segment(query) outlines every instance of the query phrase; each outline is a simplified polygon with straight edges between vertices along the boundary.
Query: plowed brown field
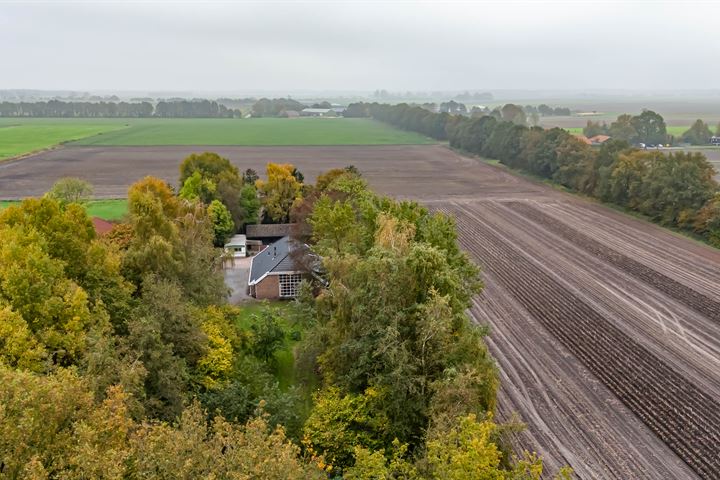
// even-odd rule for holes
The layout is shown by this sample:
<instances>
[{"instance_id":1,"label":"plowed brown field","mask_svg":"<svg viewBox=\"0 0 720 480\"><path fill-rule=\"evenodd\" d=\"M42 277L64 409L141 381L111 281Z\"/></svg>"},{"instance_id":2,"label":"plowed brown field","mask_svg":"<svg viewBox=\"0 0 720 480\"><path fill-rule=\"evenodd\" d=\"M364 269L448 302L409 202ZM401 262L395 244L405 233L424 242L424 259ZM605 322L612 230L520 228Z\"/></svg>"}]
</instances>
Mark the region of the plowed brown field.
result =
<instances>
[{"instance_id":1,"label":"plowed brown field","mask_svg":"<svg viewBox=\"0 0 720 480\"><path fill-rule=\"evenodd\" d=\"M42 194L59 176L81 176L92 182L101 196L122 196L131 182L148 173L175 181L180 160L190 152L211 149L228 157L240 167L261 170L267 161L294 162L309 180L328 168L355 164L378 192L415 199L456 216L461 244L483 268L486 287L470 309L474 320L492 326L488 342L498 362L502 382L498 416L509 419L516 412L529 427L516 436L517 447L538 450L550 471L569 463L581 479L651 479L720 478L720 252L644 222L527 180L437 146L370 147L265 147L66 148L0 166L0 199Z\"/></svg>"}]
</instances>

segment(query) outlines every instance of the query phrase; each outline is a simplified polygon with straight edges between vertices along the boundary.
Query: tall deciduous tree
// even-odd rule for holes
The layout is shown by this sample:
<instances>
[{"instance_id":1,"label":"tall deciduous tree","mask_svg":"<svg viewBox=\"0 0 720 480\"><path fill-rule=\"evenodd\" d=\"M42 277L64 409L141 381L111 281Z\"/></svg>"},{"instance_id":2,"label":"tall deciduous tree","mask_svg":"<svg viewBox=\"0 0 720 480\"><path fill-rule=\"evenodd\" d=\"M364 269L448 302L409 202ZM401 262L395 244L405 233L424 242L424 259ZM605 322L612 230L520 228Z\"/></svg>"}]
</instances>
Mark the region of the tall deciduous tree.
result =
<instances>
[{"instance_id":1,"label":"tall deciduous tree","mask_svg":"<svg viewBox=\"0 0 720 480\"><path fill-rule=\"evenodd\" d=\"M93 192L93 188L90 183L81 179L72 177L65 177L56 181L46 195L63 203L85 203L92 198Z\"/></svg>"},{"instance_id":2,"label":"tall deciduous tree","mask_svg":"<svg viewBox=\"0 0 720 480\"><path fill-rule=\"evenodd\" d=\"M231 217L229 210L219 200L213 200L210 204L207 209L210 220L212 222L214 234L214 244L219 247L224 245L227 240L228 240L235 230L235 226Z\"/></svg>"},{"instance_id":3,"label":"tall deciduous tree","mask_svg":"<svg viewBox=\"0 0 720 480\"><path fill-rule=\"evenodd\" d=\"M693 145L704 145L709 143L712 133L707 124L698 118L688 130L683 133L681 138L683 142L689 143Z\"/></svg>"},{"instance_id":4,"label":"tall deciduous tree","mask_svg":"<svg viewBox=\"0 0 720 480\"><path fill-rule=\"evenodd\" d=\"M298 180L294 174L296 170L294 166L290 164L280 164L268 163L267 168L267 180L258 180L256 184L265 208L267 216L273 221L279 223L288 222L290 211L295 202L301 199L302 185Z\"/></svg>"},{"instance_id":5,"label":"tall deciduous tree","mask_svg":"<svg viewBox=\"0 0 720 480\"><path fill-rule=\"evenodd\" d=\"M666 143L668 139L665 122L662 116L650 110L645 110L639 115L632 117L631 123L637 133L637 141L648 144L661 144Z\"/></svg>"},{"instance_id":6,"label":"tall deciduous tree","mask_svg":"<svg viewBox=\"0 0 720 480\"><path fill-rule=\"evenodd\" d=\"M638 133L632 121L633 117L628 114L619 115L616 121L612 122L609 128L609 135L615 139L625 141L632 143L638 141Z\"/></svg>"},{"instance_id":7,"label":"tall deciduous tree","mask_svg":"<svg viewBox=\"0 0 720 480\"><path fill-rule=\"evenodd\" d=\"M527 123L526 115L523 109L519 105L511 104L505 104L500 110L502 120L505 121L511 122L517 125L526 125Z\"/></svg>"},{"instance_id":8,"label":"tall deciduous tree","mask_svg":"<svg viewBox=\"0 0 720 480\"><path fill-rule=\"evenodd\" d=\"M493 440L498 432L498 427L490 418L479 422L475 415L471 414L460 419L454 428L428 441L427 446L427 458L433 479L464 480L470 478L493 480L520 479L539 480L543 472L542 461L535 456L531 456L518 463L511 471L502 468L501 463L503 455Z\"/></svg>"}]
</instances>

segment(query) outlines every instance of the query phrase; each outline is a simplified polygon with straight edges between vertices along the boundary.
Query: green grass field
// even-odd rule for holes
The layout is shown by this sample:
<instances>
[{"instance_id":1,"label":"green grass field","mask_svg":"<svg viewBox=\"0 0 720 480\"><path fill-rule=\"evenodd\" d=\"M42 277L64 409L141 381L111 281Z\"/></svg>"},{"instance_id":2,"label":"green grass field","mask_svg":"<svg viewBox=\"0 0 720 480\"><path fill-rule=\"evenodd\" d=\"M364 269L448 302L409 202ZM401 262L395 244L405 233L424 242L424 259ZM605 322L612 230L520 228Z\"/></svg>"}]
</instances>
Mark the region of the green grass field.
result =
<instances>
[{"instance_id":1,"label":"green grass field","mask_svg":"<svg viewBox=\"0 0 720 480\"><path fill-rule=\"evenodd\" d=\"M667 133L676 137L679 137L686 131L691 127L688 126L667 126ZM570 133L573 134L583 134L583 127L569 127L565 129Z\"/></svg>"},{"instance_id":2,"label":"green grass field","mask_svg":"<svg viewBox=\"0 0 720 480\"><path fill-rule=\"evenodd\" d=\"M668 134L677 137L679 137L691 127L689 126L667 126L666 129Z\"/></svg>"},{"instance_id":3,"label":"green grass field","mask_svg":"<svg viewBox=\"0 0 720 480\"><path fill-rule=\"evenodd\" d=\"M79 140L73 145L112 146L208 145L286 146L319 145L367 145L420 144L435 143L433 140L411 132L402 131L369 119L314 118L279 119L273 118L259 118L255 119L144 119L130 120L130 127Z\"/></svg>"},{"instance_id":4,"label":"green grass field","mask_svg":"<svg viewBox=\"0 0 720 480\"><path fill-rule=\"evenodd\" d=\"M118 199L114 200L97 200L91 201L87 204L86 208L89 216L93 217L94 216L110 221L117 220L121 220L127 212L128 208L126 199ZM20 202L16 201L0 201L0 210L4 209L11 205Z\"/></svg>"},{"instance_id":5,"label":"green grass field","mask_svg":"<svg viewBox=\"0 0 720 480\"><path fill-rule=\"evenodd\" d=\"M351 145L381 145L432 144L436 141L415 133L399 130L385 124L368 119L344 118L305 118L287 119L269 118L247 119L158 119L154 118L130 119L0 118L0 161L38 151L64 143L89 146L107 146L224 145L253 146Z\"/></svg>"},{"instance_id":6,"label":"green grass field","mask_svg":"<svg viewBox=\"0 0 720 480\"><path fill-rule=\"evenodd\" d=\"M99 121L92 119L84 119L80 121L73 119L39 119L1 118L0 123L0 161L21 155L45 149L66 142L76 140L121 128L126 128L123 120Z\"/></svg>"}]
</instances>

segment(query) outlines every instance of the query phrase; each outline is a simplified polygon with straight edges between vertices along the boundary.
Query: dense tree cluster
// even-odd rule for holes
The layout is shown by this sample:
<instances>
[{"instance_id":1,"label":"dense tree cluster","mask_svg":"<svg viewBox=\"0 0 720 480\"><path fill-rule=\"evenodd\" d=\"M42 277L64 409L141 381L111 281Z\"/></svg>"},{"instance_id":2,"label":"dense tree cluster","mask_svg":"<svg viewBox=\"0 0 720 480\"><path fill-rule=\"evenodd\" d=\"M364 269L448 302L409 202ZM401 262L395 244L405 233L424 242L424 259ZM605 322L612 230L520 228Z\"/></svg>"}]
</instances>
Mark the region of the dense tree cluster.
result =
<instances>
[{"instance_id":1,"label":"dense tree cluster","mask_svg":"<svg viewBox=\"0 0 720 480\"><path fill-rule=\"evenodd\" d=\"M199 198L179 198L165 182L149 176L132 185L128 193L129 215L107 237L98 238L82 204L48 197L27 200L0 213L0 451L0 478L179 478L246 476L257 478L318 478L323 475L313 459L303 460L298 447L285 436L285 430L299 432L298 395L280 390L265 361L277 346L277 329L239 326L240 309L224 304L227 292L218 264L221 253L214 246L213 200L208 208ZM223 178L222 162L195 157L184 166L189 176L218 167L211 178ZM277 315L268 310L257 325L277 325Z\"/></svg>"},{"instance_id":2,"label":"dense tree cluster","mask_svg":"<svg viewBox=\"0 0 720 480\"><path fill-rule=\"evenodd\" d=\"M281 112L289 110L300 111L308 106L290 98L276 98L274 99L262 98L252 105L252 115L256 117L277 117Z\"/></svg>"},{"instance_id":3,"label":"dense tree cluster","mask_svg":"<svg viewBox=\"0 0 720 480\"><path fill-rule=\"evenodd\" d=\"M314 406L303 428L302 444L311 455L322 455L326 468L347 478L466 478L470 471L473 478L539 478L543 466L538 458L516 463L498 445L502 428L492 421L497 385L495 366L483 340L485 329L471 324L465 312L472 296L481 289L477 268L458 247L453 219L410 202L397 202L373 194L353 169L333 170L319 177L313 192L303 202L312 204L306 221L313 227L308 240L323 258L327 284L316 298L303 297L309 329L298 350L298 363L307 378L318 374L321 389L314 395Z\"/></svg>"},{"instance_id":4,"label":"dense tree cluster","mask_svg":"<svg viewBox=\"0 0 720 480\"><path fill-rule=\"evenodd\" d=\"M22 102L18 103L4 102L0 103L0 117L47 117L92 118L108 117L117 118L141 118L152 117L175 118L227 118L240 117L241 111L234 109L230 109L214 101L204 100L188 100L179 99L175 100L160 101L155 105L147 101L139 102L87 102L83 101L69 102L56 100L33 102Z\"/></svg>"},{"instance_id":5,"label":"dense tree cluster","mask_svg":"<svg viewBox=\"0 0 720 480\"><path fill-rule=\"evenodd\" d=\"M255 186L255 180L249 180L243 177L235 166L228 160L211 151L200 154L192 154L183 161L180 167L180 177L179 181L180 187L179 196L187 200L198 200L209 206L209 213L213 222L215 235L215 245L222 246L228 238L237 231L241 231L245 225L257 223L261 206Z\"/></svg>"},{"instance_id":6,"label":"dense tree cluster","mask_svg":"<svg viewBox=\"0 0 720 480\"><path fill-rule=\"evenodd\" d=\"M159 101L155 107L153 116L167 118L236 118L241 116L240 110L235 109L231 109L215 101L202 99L198 100L187 100Z\"/></svg>"},{"instance_id":7,"label":"dense tree cluster","mask_svg":"<svg viewBox=\"0 0 720 480\"><path fill-rule=\"evenodd\" d=\"M542 460L529 454L517 460L499 445L505 426L493 422L497 374L483 339L486 329L472 325L464 312L479 289L478 270L458 248L453 220L410 202L397 202L371 193L353 166L328 171L293 200L290 215L312 227L305 240L323 257L324 281L302 285L301 299L290 309L235 307L225 304L226 291L218 264L216 208L230 197L218 195L222 181L237 182L240 174L221 157L207 153L187 158L182 167L183 193L178 197L166 183L150 176L135 183L128 192L129 216L106 236L98 238L82 205L53 198L29 199L0 213L0 420L0 479L35 478L269 478L427 479L458 478L540 479ZM296 345L293 365L298 384L280 388L278 354L291 338ZM293 189L302 176L290 165L268 167Z\"/></svg>"},{"instance_id":8,"label":"dense tree cluster","mask_svg":"<svg viewBox=\"0 0 720 480\"><path fill-rule=\"evenodd\" d=\"M633 116L628 114L623 114L617 117L616 121L612 122L609 126L605 123L594 122L589 120L583 130L584 136L591 137L602 134L608 135L617 140L622 140L634 144L656 145L661 144L671 143L673 138L667 134L667 129L663 117L655 112L648 110L644 110L641 114Z\"/></svg>"},{"instance_id":9,"label":"dense tree cluster","mask_svg":"<svg viewBox=\"0 0 720 480\"><path fill-rule=\"evenodd\" d=\"M707 145L713 135L708 125L700 119L697 119L689 129L682 134L681 140L692 145Z\"/></svg>"},{"instance_id":10,"label":"dense tree cluster","mask_svg":"<svg viewBox=\"0 0 720 480\"><path fill-rule=\"evenodd\" d=\"M541 104L537 106L536 111L532 106L525 107L527 113L531 113L535 111L542 116L571 116L571 110L566 107L551 107L545 104Z\"/></svg>"},{"instance_id":11,"label":"dense tree cluster","mask_svg":"<svg viewBox=\"0 0 720 480\"><path fill-rule=\"evenodd\" d=\"M444 102L439 105L439 112L443 113L456 114L467 114L467 107L463 103L459 103L453 100L448 102Z\"/></svg>"},{"instance_id":12,"label":"dense tree cluster","mask_svg":"<svg viewBox=\"0 0 720 480\"><path fill-rule=\"evenodd\" d=\"M655 112L645 111L636 116L622 115L607 128L612 139L598 148L585 144L563 129L530 127L488 115L477 118L432 113L420 107L403 104L393 106L375 103L362 105L374 118L408 130L416 131L439 140L449 140L451 146L484 157L498 160L504 164L554 181L570 189L638 211L665 225L692 230L708 239L713 244L720 248L717 213L717 197L720 187L714 179L714 169L702 153L649 151L634 149L629 142L652 144L666 142L668 138L664 119ZM588 126L594 130L599 125L592 123ZM699 126L694 130L705 130Z\"/></svg>"}]
</instances>

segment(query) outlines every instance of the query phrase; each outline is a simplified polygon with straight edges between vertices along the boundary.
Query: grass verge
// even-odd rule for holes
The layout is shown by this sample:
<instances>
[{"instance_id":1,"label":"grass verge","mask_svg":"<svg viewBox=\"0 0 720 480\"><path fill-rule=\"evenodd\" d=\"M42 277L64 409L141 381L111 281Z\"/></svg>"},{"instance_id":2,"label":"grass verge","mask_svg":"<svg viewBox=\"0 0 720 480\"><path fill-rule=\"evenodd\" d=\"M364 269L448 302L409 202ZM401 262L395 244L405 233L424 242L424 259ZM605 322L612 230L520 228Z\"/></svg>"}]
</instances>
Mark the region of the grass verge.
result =
<instances>
[{"instance_id":1,"label":"grass verge","mask_svg":"<svg viewBox=\"0 0 720 480\"><path fill-rule=\"evenodd\" d=\"M92 217L98 217L110 221L119 221L127 214L128 208L126 199L111 199L107 200L94 200L89 202L85 205L88 215ZM0 210L4 209L11 205L19 203L21 201L11 200L9 201L0 201Z\"/></svg>"}]
</instances>

